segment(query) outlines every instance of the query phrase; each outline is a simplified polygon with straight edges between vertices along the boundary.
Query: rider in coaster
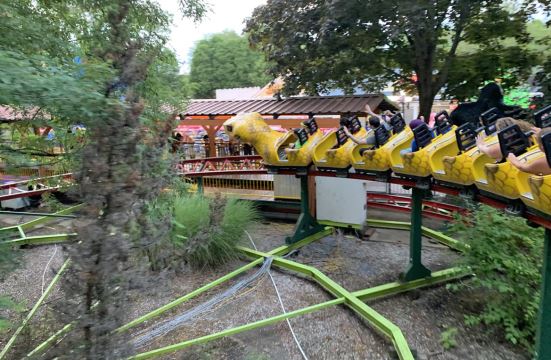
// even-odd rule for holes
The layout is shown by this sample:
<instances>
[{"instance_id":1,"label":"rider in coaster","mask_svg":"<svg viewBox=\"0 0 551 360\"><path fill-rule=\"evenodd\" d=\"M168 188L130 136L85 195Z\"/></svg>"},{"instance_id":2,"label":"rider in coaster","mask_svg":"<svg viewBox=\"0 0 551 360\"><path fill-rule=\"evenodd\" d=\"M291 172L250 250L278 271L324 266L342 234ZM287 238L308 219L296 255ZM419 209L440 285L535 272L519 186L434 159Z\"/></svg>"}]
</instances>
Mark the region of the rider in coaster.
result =
<instances>
[{"instance_id":1,"label":"rider in coaster","mask_svg":"<svg viewBox=\"0 0 551 360\"><path fill-rule=\"evenodd\" d=\"M403 155L409 153L413 153L419 150L419 148L417 144L415 139L413 139L409 148L404 149L400 151L400 154ZM425 124L424 117L420 115L419 119L412 120L409 124L409 126L412 131L418 127L424 124ZM434 134L432 130L430 132L432 138L434 138Z\"/></svg>"},{"instance_id":2,"label":"rider in coaster","mask_svg":"<svg viewBox=\"0 0 551 360\"><path fill-rule=\"evenodd\" d=\"M521 171L528 173L542 176L545 175L551 175L551 169L547 161L546 157L541 157L529 163L520 161L513 153L508 153L507 159L512 165L516 167ZM547 134L551 132L551 128L548 127L536 132L536 139L540 150L544 152L542 141L542 137Z\"/></svg>"},{"instance_id":3,"label":"rider in coaster","mask_svg":"<svg viewBox=\"0 0 551 360\"><path fill-rule=\"evenodd\" d=\"M365 105L365 109L368 114L371 115L368 121L370 128L374 130L383 125L388 131L393 130L391 126L387 121L387 120L391 114L385 112L382 117L372 111L369 105ZM375 135L373 133L369 135L364 139L357 138L352 134L346 126L343 129L348 138L357 144L364 145L376 145Z\"/></svg>"},{"instance_id":4,"label":"rider in coaster","mask_svg":"<svg viewBox=\"0 0 551 360\"><path fill-rule=\"evenodd\" d=\"M476 145L480 151L488 156L493 158L497 161L501 161L503 157L499 143L489 145L484 142L486 136L484 132L481 132L476 138ZM532 131L537 135L541 129L540 129L525 121L521 120L517 120L509 117L505 117L497 120L495 124L496 131L500 131L504 129L509 126L516 124L520 127L521 131L526 132Z\"/></svg>"},{"instance_id":5,"label":"rider in coaster","mask_svg":"<svg viewBox=\"0 0 551 360\"><path fill-rule=\"evenodd\" d=\"M297 150L301 148L303 144L301 143L300 139L298 139L293 143L288 144L287 148L285 148L285 153L288 153L289 151L290 150L295 149ZM306 127L305 123L304 122L300 122L302 123L300 124L302 128Z\"/></svg>"}]
</instances>

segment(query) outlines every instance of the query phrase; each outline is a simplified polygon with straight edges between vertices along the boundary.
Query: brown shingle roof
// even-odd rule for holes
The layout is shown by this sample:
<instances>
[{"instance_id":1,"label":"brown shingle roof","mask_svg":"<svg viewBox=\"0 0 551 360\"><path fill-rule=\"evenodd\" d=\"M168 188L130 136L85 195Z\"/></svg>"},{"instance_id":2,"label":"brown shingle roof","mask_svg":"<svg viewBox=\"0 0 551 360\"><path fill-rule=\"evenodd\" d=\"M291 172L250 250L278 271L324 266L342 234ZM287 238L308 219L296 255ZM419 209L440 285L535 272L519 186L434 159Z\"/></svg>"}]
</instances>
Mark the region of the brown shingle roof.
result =
<instances>
[{"instance_id":1,"label":"brown shingle roof","mask_svg":"<svg viewBox=\"0 0 551 360\"><path fill-rule=\"evenodd\" d=\"M32 107L34 108L29 108L23 111L14 109L14 108L8 106L4 106L0 105L0 122L13 122L21 120L26 120L34 118L40 116L47 118L51 117L47 114L43 113L40 108Z\"/></svg>"},{"instance_id":2,"label":"brown shingle roof","mask_svg":"<svg viewBox=\"0 0 551 360\"><path fill-rule=\"evenodd\" d=\"M398 110L397 106L381 94L368 94L366 95L342 96L291 97L280 100L274 99L228 100L200 99L191 101L182 116L200 116L233 115L245 112L258 112L264 115L299 115L311 113L315 115L338 115L350 113L362 114L367 103L374 110Z\"/></svg>"}]
</instances>

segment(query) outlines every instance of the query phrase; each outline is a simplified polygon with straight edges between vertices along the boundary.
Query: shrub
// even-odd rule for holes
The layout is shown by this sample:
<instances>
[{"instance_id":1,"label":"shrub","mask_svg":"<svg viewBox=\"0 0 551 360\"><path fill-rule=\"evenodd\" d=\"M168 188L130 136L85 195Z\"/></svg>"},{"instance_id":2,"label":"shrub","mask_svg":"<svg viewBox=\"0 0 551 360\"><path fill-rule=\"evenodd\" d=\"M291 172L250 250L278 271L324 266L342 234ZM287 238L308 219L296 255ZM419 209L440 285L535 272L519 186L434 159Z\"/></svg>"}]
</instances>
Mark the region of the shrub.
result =
<instances>
[{"instance_id":1,"label":"shrub","mask_svg":"<svg viewBox=\"0 0 551 360\"><path fill-rule=\"evenodd\" d=\"M188 196L189 185L176 177L157 197L147 202L145 207L145 211L136 227L141 227L142 231L136 228L134 236L136 244L147 258L150 267L152 271L165 270L172 267L177 256L175 246L171 239L173 223L173 216L175 199Z\"/></svg>"},{"instance_id":2,"label":"shrub","mask_svg":"<svg viewBox=\"0 0 551 360\"><path fill-rule=\"evenodd\" d=\"M258 214L256 210L250 203L233 199L227 200L218 195L213 198L208 198L201 195L179 197L175 200L172 239L182 250L182 256L185 261L194 267L214 267L237 257L238 252L235 247L243 237L244 231L258 219Z\"/></svg>"},{"instance_id":3,"label":"shrub","mask_svg":"<svg viewBox=\"0 0 551 360\"><path fill-rule=\"evenodd\" d=\"M440 342L444 348L444 349L448 350L457 346L457 342L456 337L458 333L458 329L455 327L447 327L446 330L441 333Z\"/></svg>"},{"instance_id":4,"label":"shrub","mask_svg":"<svg viewBox=\"0 0 551 360\"><path fill-rule=\"evenodd\" d=\"M486 206L482 206L467 218L457 222L451 229L455 234L459 234L471 247L465 254L461 261L472 268L476 275L471 282L451 286L455 288L468 287L483 290L486 301L480 313L466 316L466 323L470 325L483 324L497 326L503 329L506 339L512 343L529 348L533 346L539 304L543 245L543 229L535 229L526 225L525 219L510 216Z\"/></svg>"}]
</instances>

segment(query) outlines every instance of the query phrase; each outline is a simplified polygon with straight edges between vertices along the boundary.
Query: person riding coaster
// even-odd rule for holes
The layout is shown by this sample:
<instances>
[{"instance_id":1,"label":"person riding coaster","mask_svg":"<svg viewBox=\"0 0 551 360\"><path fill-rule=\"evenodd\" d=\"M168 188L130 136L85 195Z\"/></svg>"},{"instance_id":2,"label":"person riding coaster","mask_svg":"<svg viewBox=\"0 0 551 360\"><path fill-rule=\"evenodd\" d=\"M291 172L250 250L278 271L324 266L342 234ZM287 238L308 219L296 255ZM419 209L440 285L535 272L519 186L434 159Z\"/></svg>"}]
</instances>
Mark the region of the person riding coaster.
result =
<instances>
[{"instance_id":1,"label":"person riding coaster","mask_svg":"<svg viewBox=\"0 0 551 360\"><path fill-rule=\"evenodd\" d=\"M449 123L447 114L440 113L437 119L436 125L434 129L430 129L422 118L410 121L409 128L413 135L413 139L409 144L402 144L397 155L391 157L391 163L392 169L396 174L406 178L427 179L431 174L430 157L442 147L448 147L457 154L458 149L455 137L455 132L456 126L453 126ZM426 181L420 181L420 185L427 186Z\"/></svg>"},{"instance_id":2,"label":"person riding coaster","mask_svg":"<svg viewBox=\"0 0 551 360\"><path fill-rule=\"evenodd\" d=\"M351 163L356 172L373 174L383 179L388 179L390 172L390 158L392 153L396 151L398 145L411 142L413 136L412 132L406 131L406 125L405 121L400 113L395 113L387 120L384 118L391 115L383 116L384 123L389 126L377 126L373 131L374 135L375 145L371 145L357 144L351 152Z\"/></svg>"},{"instance_id":3,"label":"person riding coaster","mask_svg":"<svg viewBox=\"0 0 551 360\"><path fill-rule=\"evenodd\" d=\"M359 139L366 137L367 131L362 127L358 118L354 115L346 117L342 117L340 122L341 126L336 130L330 132L324 136L314 149L312 156L313 162L319 170L330 171L336 171L340 175L347 175L347 171L350 166L350 154L356 143L349 138L345 131L347 131L355 137Z\"/></svg>"},{"instance_id":4,"label":"person riding coaster","mask_svg":"<svg viewBox=\"0 0 551 360\"><path fill-rule=\"evenodd\" d=\"M507 156L507 160L521 171L516 178L516 185L519 191L522 202L528 207L539 212L547 214L551 214L551 116L551 104L535 114L536 125L542 129L536 136L538 147L541 152L540 156L530 162L522 161L525 160L511 153Z\"/></svg>"},{"instance_id":5,"label":"person riding coaster","mask_svg":"<svg viewBox=\"0 0 551 360\"><path fill-rule=\"evenodd\" d=\"M432 175L436 181L441 182L453 187L459 185L462 190L463 195L471 197L478 191L474 185L475 181L475 177L484 178L484 173L483 169L485 164L493 162L492 158L480 151L476 145L476 138L479 133L483 132L488 136L483 139L486 144L497 144L498 140L495 134L496 130L495 124L501 114L497 108L493 108L486 111L480 115L479 121L482 126L480 127L471 122L466 123L456 128L455 133L457 148L448 146L441 147L433 153L430 159L430 163Z\"/></svg>"},{"instance_id":6,"label":"person riding coaster","mask_svg":"<svg viewBox=\"0 0 551 360\"><path fill-rule=\"evenodd\" d=\"M538 126L534 127L527 123L508 118L498 120L496 124L499 146L497 150L495 144L488 147L484 143L481 147L495 158L499 163L488 163L484 165L482 176L476 177L475 185L478 189L501 199L509 199L510 203L506 210L511 213L518 214L524 212L524 206L518 199L522 200L521 192L526 192L519 184L517 178L522 177L524 182L530 174L522 170L538 171L545 170L540 159L544 157L537 138L541 138L541 121L536 121Z\"/></svg>"},{"instance_id":7,"label":"person riding coaster","mask_svg":"<svg viewBox=\"0 0 551 360\"><path fill-rule=\"evenodd\" d=\"M371 115L368 121L369 127L370 128L363 139L354 136L346 126L343 129L348 138L357 144L362 145L368 145L375 146L376 144L375 132L377 128L382 125L386 128L387 131L391 131L392 127L387 121L387 116L393 114L389 112L385 112L384 116L380 116L372 111L369 105L365 105L365 109L368 114ZM370 132L369 130L374 130Z\"/></svg>"}]
</instances>

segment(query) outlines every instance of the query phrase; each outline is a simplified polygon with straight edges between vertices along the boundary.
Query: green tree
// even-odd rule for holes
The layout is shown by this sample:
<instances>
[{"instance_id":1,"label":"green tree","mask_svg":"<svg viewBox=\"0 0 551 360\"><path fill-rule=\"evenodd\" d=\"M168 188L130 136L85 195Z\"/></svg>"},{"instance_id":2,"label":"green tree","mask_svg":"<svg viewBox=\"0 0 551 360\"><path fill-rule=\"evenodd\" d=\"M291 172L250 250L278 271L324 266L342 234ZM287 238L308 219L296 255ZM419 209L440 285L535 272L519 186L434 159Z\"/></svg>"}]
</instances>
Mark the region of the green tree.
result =
<instances>
[{"instance_id":1,"label":"green tree","mask_svg":"<svg viewBox=\"0 0 551 360\"><path fill-rule=\"evenodd\" d=\"M261 53L250 49L246 38L231 31L212 35L198 42L193 52L191 64L190 80L196 88L195 97L200 98L214 98L214 89L265 85L270 79L266 73L267 66Z\"/></svg>"},{"instance_id":2,"label":"green tree","mask_svg":"<svg viewBox=\"0 0 551 360\"><path fill-rule=\"evenodd\" d=\"M464 98L473 94L484 81L508 75L505 86L515 85L530 72L534 58L525 45L529 38L525 28L530 9L524 8L513 12L504 7L504 1L446 0L424 0L420 1L398 0L387 1L379 0L348 1L344 0L324 1L320 0L269 0L267 4L256 8L246 27L251 44L265 53L270 66L270 74L285 78L285 93L295 93L302 89L313 95L333 87L341 87L350 93L356 86L369 91L381 90L389 81L399 88L417 91L420 101L420 113L428 117L435 95L442 91L449 95L459 95ZM513 37L517 42L506 47L502 41ZM470 48L460 53L459 48L469 44Z\"/></svg>"},{"instance_id":3,"label":"green tree","mask_svg":"<svg viewBox=\"0 0 551 360\"><path fill-rule=\"evenodd\" d=\"M113 335L113 331L125 321L128 313L124 308L131 282L136 281L139 251L155 239L144 239L143 218L146 201L159 194L171 167L166 144L173 126L174 113L182 106L184 79L178 77L178 66L174 54L164 48L169 33L170 19L153 0L70 0L60 1L38 0L5 0L0 3L0 13L5 20L0 25L0 105L8 105L23 112L24 123L38 126L55 124L66 133L68 126L77 122L86 125L88 140L75 155L80 161L75 163L76 192L85 205L76 224L79 241L67 245L66 250L73 262L63 281L65 300L59 313L63 322L74 322L75 329L49 356L64 358L123 358L131 351L123 337ZM22 144L21 137L12 143L2 145L1 154L16 154L20 156L3 156L2 160L18 167L21 162L48 155ZM200 0L180 0L183 13L197 19L205 10ZM82 61L73 61L78 56Z\"/></svg>"}]
</instances>

